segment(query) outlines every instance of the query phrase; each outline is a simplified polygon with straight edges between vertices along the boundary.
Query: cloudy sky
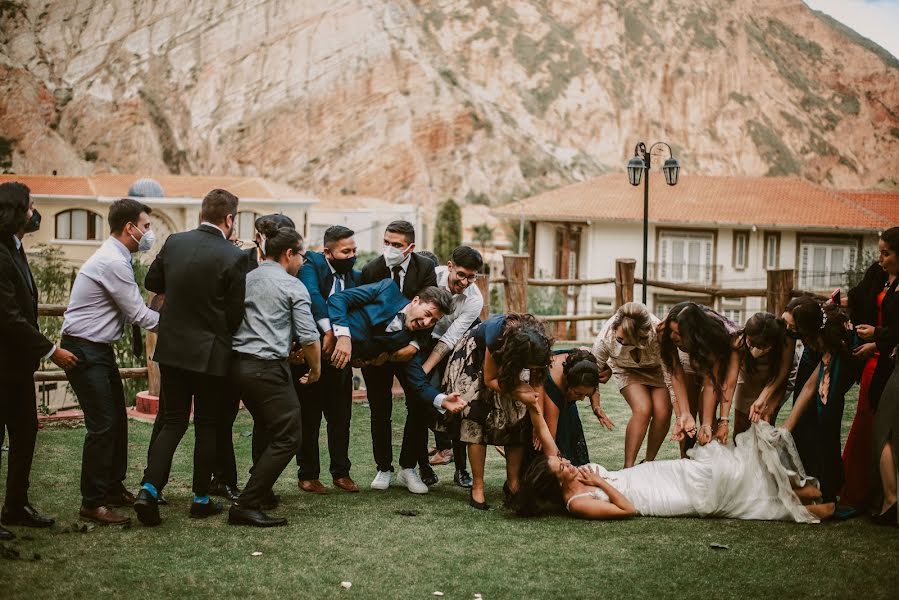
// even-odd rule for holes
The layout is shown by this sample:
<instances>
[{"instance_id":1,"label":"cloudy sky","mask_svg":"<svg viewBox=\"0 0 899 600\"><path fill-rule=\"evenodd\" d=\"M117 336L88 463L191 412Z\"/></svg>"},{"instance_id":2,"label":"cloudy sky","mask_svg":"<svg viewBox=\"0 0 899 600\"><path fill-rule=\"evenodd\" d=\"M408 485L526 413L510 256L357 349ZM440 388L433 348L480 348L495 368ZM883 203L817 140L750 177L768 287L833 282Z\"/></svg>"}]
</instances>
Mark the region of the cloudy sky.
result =
<instances>
[{"instance_id":1,"label":"cloudy sky","mask_svg":"<svg viewBox=\"0 0 899 600\"><path fill-rule=\"evenodd\" d=\"M899 0L804 0L809 7L826 13L850 27L862 35L872 40L890 52L895 56L899 58L899 9Z\"/></svg>"}]
</instances>

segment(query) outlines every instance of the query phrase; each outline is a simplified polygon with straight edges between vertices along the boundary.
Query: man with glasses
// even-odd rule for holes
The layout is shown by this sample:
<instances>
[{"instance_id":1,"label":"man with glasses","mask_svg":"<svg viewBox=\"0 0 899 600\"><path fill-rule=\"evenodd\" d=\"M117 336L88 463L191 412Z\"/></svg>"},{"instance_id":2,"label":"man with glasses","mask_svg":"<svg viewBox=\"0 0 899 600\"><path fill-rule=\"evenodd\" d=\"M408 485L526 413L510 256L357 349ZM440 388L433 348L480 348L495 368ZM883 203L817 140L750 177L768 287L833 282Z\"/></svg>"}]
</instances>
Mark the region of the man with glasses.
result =
<instances>
[{"instance_id":1,"label":"man with glasses","mask_svg":"<svg viewBox=\"0 0 899 600\"><path fill-rule=\"evenodd\" d=\"M432 385L440 387L447 362L456 344L471 327L480 322L480 314L484 304L482 294L475 283L483 264L483 258L478 251L468 246L459 246L454 250L448 265L435 268L438 287L446 289L453 295L453 310L437 323L432 333L433 346L423 365L424 372L429 375ZM455 461L454 483L461 487L470 488L472 484L471 475L466 471L467 457L466 444L459 441L458 430L448 432L435 430L436 453L430 460L431 465L444 465Z\"/></svg>"}]
</instances>

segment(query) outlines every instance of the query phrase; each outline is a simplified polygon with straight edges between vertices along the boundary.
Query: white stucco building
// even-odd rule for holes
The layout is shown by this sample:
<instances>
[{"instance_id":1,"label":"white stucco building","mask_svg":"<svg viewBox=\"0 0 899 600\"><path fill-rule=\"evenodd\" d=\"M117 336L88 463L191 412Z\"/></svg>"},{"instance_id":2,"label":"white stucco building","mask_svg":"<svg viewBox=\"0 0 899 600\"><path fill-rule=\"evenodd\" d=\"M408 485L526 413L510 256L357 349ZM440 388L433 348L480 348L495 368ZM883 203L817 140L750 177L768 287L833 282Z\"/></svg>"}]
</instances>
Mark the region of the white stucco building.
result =
<instances>
[{"instance_id":1,"label":"white stucco building","mask_svg":"<svg viewBox=\"0 0 899 600\"><path fill-rule=\"evenodd\" d=\"M674 188L666 185L660 172L650 179L648 265L649 279L730 288L766 288L768 269L794 269L798 289L828 292L844 283L844 273L862 259L866 250L875 251L880 232L899 223L899 192L839 192L796 178L683 176ZM582 279L615 277L615 258L636 258L636 277L642 275L643 211L643 188L630 186L624 173L615 173L554 190L494 209L495 216L517 220L522 214L528 225L532 276L542 278ZM675 303L689 298L709 304L739 323L764 307L765 298L712 298L649 287L647 297L650 309L661 316ZM569 302L568 313L604 312L610 309L614 300L614 285L582 286ZM599 323L579 323L577 337L584 340L595 333ZM637 284L634 294L638 300L643 292Z\"/></svg>"}]
</instances>

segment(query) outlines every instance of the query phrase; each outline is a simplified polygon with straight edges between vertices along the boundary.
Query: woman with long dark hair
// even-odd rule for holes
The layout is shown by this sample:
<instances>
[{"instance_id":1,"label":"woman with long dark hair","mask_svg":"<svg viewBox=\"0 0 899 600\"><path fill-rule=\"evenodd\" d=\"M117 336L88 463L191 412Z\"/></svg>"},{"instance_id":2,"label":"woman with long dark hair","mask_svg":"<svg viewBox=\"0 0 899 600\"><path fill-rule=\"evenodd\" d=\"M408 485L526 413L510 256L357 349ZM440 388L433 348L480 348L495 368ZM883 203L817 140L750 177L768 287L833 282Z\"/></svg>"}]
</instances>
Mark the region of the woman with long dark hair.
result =
<instances>
[{"instance_id":1,"label":"woman with long dark hair","mask_svg":"<svg viewBox=\"0 0 899 600\"><path fill-rule=\"evenodd\" d=\"M598 387L600 380L600 370L594 355L585 349L554 352L548 375L544 381L543 412L548 426L563 456L570 460L574 465L578 466L589 463L589 454L576 402L589 397L594 414L602 425L611 431L614 425L601 408Z\"/></svg>"},{"instance_id":2,"label":"woman with long dark hair","mask_svg":"<svg viewBox=\"0 0 899 600\"><path fill-rule=\"evenodd\" d=\"M660 344L657 330L660 320L649 312L643 303L630 302L622 305L600 331L593 345L593 351L606 377L613 376L620 392L631 409L631 417L627 423L625 435L624 468L635 465L639 451L648 432L645 460L654 460L670 428L672 405L669 389L670 378L662 365Z\"/></svg>"},{"instance_id":3,"label":"woman with long dark hair","mask_svg":"<svg viewBox=\"0 0 899 600\"><path fill-rule=\"evenodd\" d=\"M734 396L734 440L739 433L749 429L751 422L761 419L773 424L787 393L792 391L789 385L789 375L794 363L795 351L795 341L788 336L785 323L771 313L761 312L750 317L739 334L738 345L741 367L740 376Z\"/></svg>"},{"instance_id":4,"label":"woman with long dark hair","mask_svg":"<svg viewBox=\"0 0 899 600\"><path fill-rule=\"evenodd\" d=\"M521 401L526 397L542 398L545 376L552 356L552 340L541 323L531 314L513 314L493 316L465 334L454 349L444 376L443 387L447 393L458 392L469 404L463 412L459 439L467 444L473 480L470 501L472 508L488 510L484 488L484 473L487 445L504 446L507 477L504 491L508 497L517 492L525 445L532 442L525 405Z\"/></svg>"},{"instance_id":5,"label":"woman with long dark hair","mask_svg":"<svg viewBox=\"0 0 899 600\"><path fill-rule=\"evenodd\" d=\"M784 425L793 435L802 463L809 474L820 479L824 502L835 502L845 476L841 456L841 429L845 395L857 379L857 369L850 352L852 337L848 316L839 306L832 304L821 306L812 298L804 296L792 300L788 305L784 317L788 324L801 338L804 348L797 374L793 408Z\"/></svg>"},{"instance_id":6,"label":"woman with long dark hair","mask_svg":"<svg viewBox=\"0 0 899 600\"><path fill-rule=\"evenodd\" d=\"M701 444L706 444L714 438L726 445L728 436L730 407L738 379L740 362L736 346L737 326L710 308L690 302L683 302L674 306L659 326L661 358L670 375L674 395L674 410L677 418L672 439L682 442L680 455L684 456L693 443L693 438ZM698 413L701 424L697 430L695 417ZM716 406L720 410L716 419Z\"/></svg>"},{"instance_id":7,"label":"woman with long dark hair","mask_svg":"<svg viewBox=\"0 0 899 600\"><path fill-rule=\"evenodd\" d=\"M899 296L897 290L899 267L899 226L882 232L879 242L879 253L877 261L871 265L858 285L849 290L848 297L849 315L859 337L864 342L855 349L854 356L863 360L856 413L842 454L846 479L840 494L840 504L851 508L853 513L867 509L873 500L875 469L871 459L873 444L872 438L875 416L885 385L893 370L892 350L899 341Z\"/></svg>"},{"instance_id":8,"label":"woman with long dark hair","mask_svg":"<svg viewBox=\"0 0 899 600\"><path fill-rule=\"evenodd\" d=\"M586 519L619 519L638 515L662 517L710 517L763 520L780 520L810 523L830 516L834 505L816 505L820 493L814 480L805 476L789 433L761 421L741 435L737 445L728 447L716 441L690 450L691 458L648 462L619 471L609 471L597 463L576 467L561 455L542 416L540 402L525 397L534 433L542 443L543 455L531 463L522 481L521 490L514 500L517 512L523 516L534 516L544 511L565 509L570 516Z\"/></svg>"}]
</instances>

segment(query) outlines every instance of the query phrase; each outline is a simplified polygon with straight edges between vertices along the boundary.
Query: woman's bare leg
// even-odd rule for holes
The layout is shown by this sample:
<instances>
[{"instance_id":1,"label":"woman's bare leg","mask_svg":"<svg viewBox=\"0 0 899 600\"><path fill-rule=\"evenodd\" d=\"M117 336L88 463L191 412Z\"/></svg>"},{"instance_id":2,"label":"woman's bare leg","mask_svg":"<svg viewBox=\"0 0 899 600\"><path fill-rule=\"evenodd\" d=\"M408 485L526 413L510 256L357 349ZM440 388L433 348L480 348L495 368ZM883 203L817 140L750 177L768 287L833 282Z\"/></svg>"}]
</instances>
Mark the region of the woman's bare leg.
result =
<instances>
[{"instance_id":1,"label":"woman's bare leg","mask_svg":"<svg viewBox=\"0 0 899 600\"><path fill-rule=\"evenodd\" d=\"M794 488L794 492L803 504L810 504L822 497L822 494L819 488L811 484L807 484L800 488Z\"/></svg>"},{"instance_id":2,"label":"woman's bare leg","mask_svg":"<svg viewBox=\"0 0 899 600\"><path fill-rule=\"evenodd\" d=\"M672 408L671 399L667 387L655 387L651 389L652 412L652 419L649 430L645 460L650 461L654 460L662 444L665 440L669 432L671 421Z\"/></svg>"},{"instance_id":3,"label":"woman's bare leg","mask_svg":"<svg viewBox=\"0 0 899 600\"><path fill-rule=\"evenodd\" d=\"M686 451L695 444L695 435L698 431L701 422L700 397L701 387L698 382L701 380L696 376L692 375L686 375L686 385L688 393L688 402L690 410L690 414L693 415L696 421L697 432L694 432L694 437L691 439L685 434L684 440L680 442L680 450L682 458L686 458ZM692 442L687 446L687 440Z\"/></svg>"},{"instance_id":4,"label":"woman's bare leg","mask_svg":"<svg viewBox=\"0 0 899 600\"><path fill-rule=\"evenodd\" d=\"M514 494L518 492L520 485L520 474L524 456L524 447L518 447L506 446L506 462L507 484L510 492Z\"/></svg>"},{"instance_id":5,"label":"woman's bare leg","mask_svg":"<svg viewBox=\"0 0 899 600\"><path fill-rule=\"evenodd\" d=\"M484 481L484 477L487 449L486 445L470 443L468 446L468 457L473 481L473 485L471 489L471 496L477 502L485 502Z\"/></svg>"},{"instance_id":6,"label":"woman's bare leg","mask_svg":"<svg viewBox=\"0 0 899 600\"><path fill-rule=\"evenodd\" d=\"M635 465L637 455L646 435L652 413L652 399L649 391L645 385L639 384L630 384L622 389L622 394L632 411L632 415L627 424L625 434L625 450L624 469Z\"/></svg>"},{"instance_id":7,"label":"woman's bare leg","mask_svg":"<svg viewBox=\"0 0 899 600\"><path fill-rule=\"evenodd\" d=\"M879 464L880 477L883 489L883 501L881 514L894 505L897 501L897 485L896 464L892 449L892 444L888 441L884 446L881 453Z\"/></svg>"}]
</instances>

